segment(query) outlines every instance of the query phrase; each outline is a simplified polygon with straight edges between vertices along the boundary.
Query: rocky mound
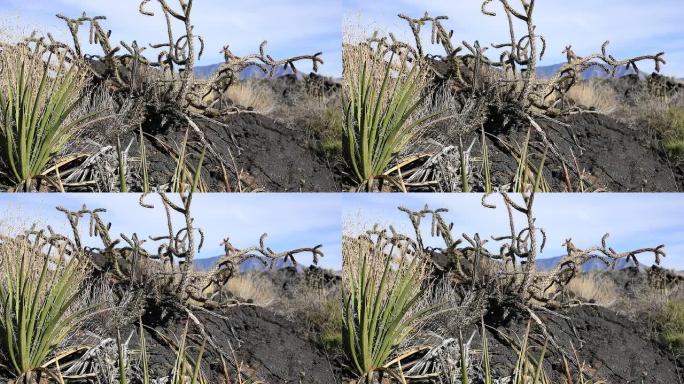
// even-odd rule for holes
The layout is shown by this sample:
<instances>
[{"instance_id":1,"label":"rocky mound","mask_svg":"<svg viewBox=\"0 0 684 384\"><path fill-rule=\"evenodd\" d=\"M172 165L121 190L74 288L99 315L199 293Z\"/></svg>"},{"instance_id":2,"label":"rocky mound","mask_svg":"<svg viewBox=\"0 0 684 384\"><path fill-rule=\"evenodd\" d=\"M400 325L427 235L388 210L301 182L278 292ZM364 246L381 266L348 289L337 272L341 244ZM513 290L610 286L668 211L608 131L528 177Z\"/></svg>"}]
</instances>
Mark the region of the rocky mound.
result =
<instances>
[{"instance_id":1,"label":"rocky mound","mask_svg":"<svg viewBox=\"0 0 684 384\"><path fill-rule=\"evenodd\" d=\"M681 360L679 365L664 348L647 334L643 325L631 321L606 308L585 306L567 310L563 314L567 319L555 315L538 313L550 333L564 352L571 368L575 372L573 345L576 350L579 360L585 363L585 378L602 379L609 384L630 383L670 384L679 382L678 372L684 372ZM492 332L490 351L492 355L492 369L502 374L509 374L511 367L515 365L515 355L502 337L498 336L497 332ZM556 383L564 382L565 374L562 353L551 346L545 357L546 372L552 375L551 382ZM509 324L496 326L496 330L507 335L524 335L528 319L522 318L513 319ZM538 344L533 348L533 356L538 356L540 348ZM534 338L539 342L544 338L537 334Z\"/></svg>"},{"instance_id":2,"label":"rocky mound","mask_svg":"<svg viewBox=\"0 0 684 384\"><path fill-rule=\"evenodd\" d=\"M631 127L605 115L590 113L584 113L569 116L562 119L560 124L550 120L538 120L549 142L555 146L557 153L548 152L544 168L544 177L553 191L567 190L568 179L574 190L578 190L579 174L584 173L582 178L585 189L627 192L642 192L678 191L684 188L684 168L671 166L663 150L658 147L658 141L649 135L645 127ZM490 130L493 137L489 151L492 168L492 184L497 185L510 183L519 163L510 155L510 150L502 142L516 147L514 143L524 143L527 133L528 125L520 124L498 132ZM535 154L530 160L535 166L540 163L545 145L539 133L533 131L531 139Z\"/></svg>"},{"instance_id":3,"label":"rocky mound","mask_svg":"<svg viewBox=\"0 0 684 384\"><path fill-rule=\"evenodd\" d=\"M295 332L294 324L266 309L254 306L237 306L221 312L218 316L202 312L195 313L214 343L220 348L227 363L232 382L238 382L235 370L233 366L235 360L242 365L241 371L244 379L248 378L261 380L266 383L308 383L315 384L334 383L339 368L335 362L328 359L325 353L311 342ZM187 318L180 317L157 326L147 333L150 368L157 378L164 376L169 372L175 361L175 353L159 335L182 335ZM203 359L203 369L210 383L218 383L225 379L221 357L215 348L209 346ZM191 320L190 325L190 338L195 346L201 344L203 337ZM195 356L196 352L194 346L189 356Z\"/></svg>"},{"instance_id":4,"label":"rocky mound","mask_svg":"<svg viewBox=\"0 0 684 384\"><path fill-rule=\"evenodd\" d=\"M241 177L243 188L282 192L291 191L336 191L337 187L332 174L325 160L314 153L311 140L307 133L288 128L268 117L251 113L229 115L218 124L206 120L196 119L197 124L205 140L212 146L214 154L208 151L203 168L203 175L211 191L226 190L224 173L219 159L224 161L231 190L236 189L235 173L242 173ZM149 150L150 176L153 184L166 182L175 169L176 164L159 141L182 143L187 124L174 124L165 131L156 134L154 138L148 138ZM198 133L193 131L190 137L190 164L196 164L202 147L201 141Z\"/></svg>"}]
</instances>

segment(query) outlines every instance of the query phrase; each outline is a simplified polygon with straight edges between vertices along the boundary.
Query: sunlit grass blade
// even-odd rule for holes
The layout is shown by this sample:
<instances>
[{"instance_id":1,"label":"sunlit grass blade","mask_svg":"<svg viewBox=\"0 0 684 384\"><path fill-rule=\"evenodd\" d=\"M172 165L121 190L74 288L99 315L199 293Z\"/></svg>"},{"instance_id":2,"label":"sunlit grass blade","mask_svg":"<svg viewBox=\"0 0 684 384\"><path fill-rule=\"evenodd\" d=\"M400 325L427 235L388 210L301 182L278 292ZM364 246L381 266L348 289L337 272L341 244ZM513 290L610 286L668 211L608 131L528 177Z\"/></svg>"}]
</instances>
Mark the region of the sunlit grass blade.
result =
<instances>
[{"instance_id":1,"label":"sunlit grass blade","mask_svg":"<svg viewBox=\"0 0 684 384\"><path fill-rule=\"evenodd\" d=\"M492 189L491 180L491 167L486 140L485 132L483 126L482 131L481 141L482 147L481 151L483 160L483 169L485 181L485 193L491 193Z\"/></svg>"},{"instance_id":2,"label":"sunlit grass blade","mask_svg":"<svg viewBox=\"0 0 684 384\"><path fill-rule=\"evenodd\" d=\"M149 175L147 157L142 125L139 130L140 131L139 136L139 152L141 164L141 168L143 187L143 192L146 193L150 192Z\"/></svg>"}]
</instances>

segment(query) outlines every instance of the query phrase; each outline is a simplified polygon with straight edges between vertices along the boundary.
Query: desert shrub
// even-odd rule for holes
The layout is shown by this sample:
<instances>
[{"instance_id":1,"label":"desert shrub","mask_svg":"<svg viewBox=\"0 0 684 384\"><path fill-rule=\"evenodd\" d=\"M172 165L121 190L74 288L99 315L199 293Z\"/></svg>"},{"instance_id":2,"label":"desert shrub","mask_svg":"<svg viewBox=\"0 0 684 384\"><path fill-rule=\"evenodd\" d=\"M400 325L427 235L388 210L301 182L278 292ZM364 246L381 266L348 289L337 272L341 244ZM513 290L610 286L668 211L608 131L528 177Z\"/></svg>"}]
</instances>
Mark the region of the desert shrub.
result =
<instances>
[{"instance_id":1,"label":"desert shrub","mask_svg":"<svg viewBox=\"0 0 684 384\"><path fill-rule=\"evenodd\" d=\"M72 304L79 297L82 282L87 274L86 268L77 258L65 259L62 254L52 259L24 240L5 241L0 247L0 264L4 273L0 276L0 350L15 374L28 379L32 376L34 371L41 369L47 357L54 353L60 344L77 326L86 313L87 308L76 309Z\"/></svg>"},{"instance_id":2,"label":"desert shrub","mask_svg":"<svg viewBox=\"0 0 684 384\"><path fill-rule=\"evenodd\" d=\"M28 182L41 174L53 157L63 149L73 135L95 118L92 114L78 115L75 111L84 97L85 72L76 65L67 63L64 57L44 60L41 53L19 47L4 49L0 55L0 65L3 69L0 73L0 138L3 148L2 164L5 172L17 183Z\"/></svg>"},{"instance_id":3,"label":"desert shrub","mask_svg":"<svg viewBox=\"0 0 684 384\"><path fill-rule=\"evenodd\" d=\"M601 113L607 114L613 112L617 107L617 95L614 89L604 83L597 81L584 81L572 86L568 91L566 95L570 102L576 106L585 109L591 109Z\"/></svg>"},{"instance_id":4,"label":"desert shrub","mask_svg":"<svg viewBox=\"0 0 684 384\"><path fill-rule=\"evenodd\" d=\"M223 288L240 299L261 306L268 306L272 304L276 298L275 288L271 280L255 274L242 274L229 280Z\"/></svg>"},{"instance_id":5,"label":"desert shrub","mask_svg":"<svg viewBox=\"0 0 684 384\"><path fill-rule=\"evenodd\" d=\"M394 60L394 56L387 59L383 50L376 50L363 46L347 46L343 50L345 84L343 94L344 121L343 134L343 154L353 176L359 183L366 183L382 175L395 155L403 149L417 130L426 125L435 115L424 115L424 90L426 83L426 69L418 65L412 65L405 59Z\"/></svg>"},{"instance_id":6,"label":"desert shrub","mask_svg":"<svg viewBox=\"0 0 684 384\"><path fill-rule=\"evenodd\" d=\"M321 340L324 347L329 350L335 350L342 347L342 338L343 316L342 309L339 298L337 295L332 297L328 297L324 302L323 309L321 312L322 316L321 324L323 324L321 335Z\"/></svg>"},{"instance_id":7,"label":"desert shrub","mask_svg":"<svg viewBox=\"0 0 684 384\"><path fill-rule=\"evenodd\" d=\"M235 105L251 110L261 114L268 114L273 111L275 104L274 95L271 88L257 82L248 81L244 82L241 82L231 85L227 90L225 94Z\"/></svg>"},{"instance_id":8,"label":"desert shrub","mask_svg":"<svg viewBox=\"0 0 684 384\"><path fill-rule=\"evenodd\" d=\"M594 303L603 306L610 306L616 302L619 296L618 289L613 281L598 274L583 274L573 277L566 286L571 295L582 302Z\"/></svg>"},{"instance_id":9,"label":"desert shrub","mask_svg":"<svg viewBox=\"0 0 684 384\"><path fill-rule=\"evenodd\" d=\"M675 351L684 352L684 301L680 300L671 300L666 306L663 313L663 325L662 338L667 345Z\"/></svg>"},{"instance_id":10,"label":"desert shrub","mask_svg":"<svg viewBox=\"0 0 684 384\"><path fill-rule=\"evenodd\" d=\"M421 257L413 257L399 250L399 255L384 252L384 243L379 242L374 244L368 240L346 241L343 245L344 272L343 283L343 344L355 372L371 383L376 371L383 369L389 358L414 330L418 323L426 317L430 309L416 310L416 304L424 293L422 284L426 271L426 265Z\"/></svg>"},{"instance_id":11,"label":"desert shrub","mask_svg":"<svg viewBox=\"0 0 684 384\"><path fill-rule=\"evenodd\" d=\"M304 281L298 280L289 286L290 294L282 296L280 304L276 308L282 314L297 325L313 339L328 351L334 353L339 353L342 346L342 314L340 290L338 285L317 288Z\"/></svg>"},{"instance_id":12,"label":"desert shrub","mask_svg":"<svg viewBox=\"0 0 684 384\"><path fill-rule=\"evenodd\" d=\"M334 158L340 156L342 153L342 133L344 121L343 113L338 103L325 106L322 117L322 126L327 128L322 131L322 151L330 158Z\"/></svg>"},{"instance_id":13,"label":"desert shrub","mask_svg":"<svg viewBox=\"0 0 684 384\"><path fill-rule=\"evenodd\" d=\"M663 117L662 127L664 136L663 145L669 156L675 161L680 162L684 159L684 106L673 106L668 108Z\"/></svg>"}]
</instances>

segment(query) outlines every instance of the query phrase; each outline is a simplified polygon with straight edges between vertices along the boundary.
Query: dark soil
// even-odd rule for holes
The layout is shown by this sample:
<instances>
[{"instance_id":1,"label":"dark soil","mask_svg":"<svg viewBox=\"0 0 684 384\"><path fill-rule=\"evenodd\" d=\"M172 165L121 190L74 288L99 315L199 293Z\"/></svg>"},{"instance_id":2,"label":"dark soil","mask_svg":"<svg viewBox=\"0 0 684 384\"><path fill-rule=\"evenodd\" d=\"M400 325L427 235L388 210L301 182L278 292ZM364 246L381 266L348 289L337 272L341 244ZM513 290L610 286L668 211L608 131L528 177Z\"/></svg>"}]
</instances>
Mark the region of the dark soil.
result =
<instances>
[{"instance_id":1,"label":"dark soil","mask_svg":"<svg viewBox=\"0 0 684 384\"><path fill-rule=\"evenodd\" d=\"M645 127L630 127L617 121L612 117L591 113L585 113L568 116L562 119L563 126L550 120L538 120L549 141L557 150L557 154L549 150L544 168L544 178L553 191L579 191L580 174L584 173L582 180L585 190L604 190L622 192L646 192L677 191L684 189L684 168L671 166L664 152L658 145L658 140L650 134ZM500 132L489 129L491 135L489 153L492 170L492 185L499 185L511 183L518 166L516 159L511 155L511 151L504 143L516 149L520 148L525 141L529 124L513 124ZM531 137L533 150L530 161L536 167L540 163L545 146L540 134L533 130Z\"/></svg>"},{"instance_id":2,"label":"dark soil","mask_svg":"<svg viewBox=\"0 0 684 384\"><path fill-rule=\"evenodd\" d=\"M518 158L530 129L530 139L528 163L534 174L541 163L546 146L546 142L550 143L544 163L543 178L551 191L560 192L599 191L626 192L676 192L684 189L684 166L671 164L660 144L660 137L646 127L633 127L610 116L593 113L572 114L556 120L537 117L537 121L547 140L523 118L517 118L514 111L495 111L484 125L487 134L488 154L491 170L491 182L493 186L512 185L518 168ZM481 158L480 132L475 132L469 137L464 137L463 142L468 144L475 140L471 155ZM484 180L476 180L470 188L475 191L484 191ZM429 144L416 150L431 152L436 148ZM444 137L437 130L426 136ZM443 142L442 145L458 145L457 138L455 142ZM433 130L443 129L436 126Z\"/></svg>"},{"instance_id":3,"label":"dark soil","mask_svg":"<svg viewBox=\"0 0 684 384\"><path fill-rule=\"evenodd\" d=\"M541 116L533 117L540 127L539 131L533 128L517 104L487 104L485 113L475 113L468 121L472 126L466 128L476 130L465 134L462 141L466 147L473 143L471 156L481 159L481 133L477 119L484 118L483 124L486 134L492 186L512 185L518 168L518 158L530 130L530 153L528 157L528 166L535 174L549 142L543 173L544 179L550 190L555 192L600 191L625 192L677 192L684 189L684 164L671 164L662 145L662 133L644 123L638 123L625 116L615 115L611 116L588 111L552 118ZM665 94L672 96L684 91L684 85L668 82L654 74L644 81L634 78L613 79L611 85L621 97L620 101L626 109L640 101L637 96L645 92L656 95ZM459 146L459 137L450 137L445 133L454 128L443 124L435 124L422 136L436 140L442 146ZM437 153L443 148L423 139L410 148L409 152ZM484 191L484 183L481 169L475 169L470 186L472 191ZM443 85L443 79L438 79L436 84ZM489 96L478 96L488 100ZM412 167L404 170L410 173Z\"/></svg>"},{"instance_id":4,"label":"dark soil","mask_svg":"<svg viewBox=\"0 0 684 384\"><path fill-rule=\"evenodd\" d=\"M315 153L315 144L306 133L285 126L268 117L251 113L242 113L229 116L222 120L220 125L200 118L194 119L208 143L213 147L213 153L208 149L203 168L203 177L211 191L237 191L236 173L241 173L241 183L244 189L282 192L291 191L336 191L338 188L325 159ZM187 125L181 123L172 125L159 132L153 132L147 137L151 184L168 183L169 178L174 172L176 164L160 140L175 149L172 143L182 143ZM198 133L191 131L190 140L191 151L189 163L194 165L198 163L202 145ZM221 164L222 160L226 169L229 187L226 187L226 182Z\"/></svg>"},{"instance_id":5,"label":"dark soil","mask_svg":"<svg viewBox=\"0 0 684 384\"><path fill-rule=\"evenodd\" d=\"M223 351L232 382L237 382L234 366L234 360L242 364L241 370L243 379L261 380L266 383L310 383L322 384L335 383L339 366L333 361L329 360L325 353L313 343L297 333L294 324L264 308L252 306L239 306L222 311L219 316L201 312L195 313L214 343ZM167 376L175 360L175 354L157 333L173 337L181 337L187 318L181 317L154 328L155 332L148 332L148 348L150 355L150 368L156 377ZM225 378L221 358L215 348L207 347L203 362L203 369L210 383L218 383ZM202 335L190 321L192 345L190 356L194 358L197 353L197 347L202 341ZM235 360L232 356L231 347L235 352Z\"/></svg>"},{"instance_id":6,"label":"dark soil","mask_svg":"<svg viewBox=\"0 0 684 384\"><path fill-rule=\"evenodd\" d=\"M574 345L579 361L585 362L585 378L603 379L609 384L638 383L661 384L677 384L682 377L680 372L684 372L681 360L679 368L670 353L647 333L643 324L635 323L605 308L584 306L571 309L564 312L571 320L566 320L554 315L538 313L550 333L564 351L572 371L576 372L575 358L573 350ZM492 332L490 351L492 358L492 369L503 375L509 375L515 362L516 355L496 332ZM552 383L564 382L565 374L562 354L557 349L551 346L545 357L545 364ZM524 335L528 319L520 317L507 324L495 328L502 333L514 337ZM538 329L534 332L536 341L532 354L535 358L539 355L543 338Z\"/></svg>"}]
</instances>

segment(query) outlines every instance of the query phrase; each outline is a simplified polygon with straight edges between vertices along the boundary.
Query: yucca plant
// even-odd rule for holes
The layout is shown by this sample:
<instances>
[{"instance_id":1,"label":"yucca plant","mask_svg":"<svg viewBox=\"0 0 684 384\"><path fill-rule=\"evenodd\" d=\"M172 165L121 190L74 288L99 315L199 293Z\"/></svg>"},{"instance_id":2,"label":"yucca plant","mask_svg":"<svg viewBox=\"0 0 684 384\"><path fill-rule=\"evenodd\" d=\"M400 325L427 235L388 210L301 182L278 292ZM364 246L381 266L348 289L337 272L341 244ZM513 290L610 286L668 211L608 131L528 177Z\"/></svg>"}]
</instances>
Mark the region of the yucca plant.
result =
<instances>
[{"instance_id":1,"label":"yucca plant","mask_svg":"<svg viewBox=\"0 0 684 384\"><path fill-rule=\"evenodd\" d=\"M9 366L18 377L30 378L35 371L43 370L46 359L73 330L89 309L73 310L72 304L80 294L81 284L85 276L84 268L77 258L66 260L62 257L51 259L37 250L30 244L18 240L14 242L5 242L0 250L0 262L3 270L0 276L0 350L7 359Z\"/></svg>"},{"instance_id":2,"label":"yucca plant","mask_svg":"<svg viewBox=\"0 0 684 384\"><path fill-rule=\"evenodd\" d=\"M353 369L368 382L372 382L375 372L384 369L389 358L414 330L417 324L429 314L430 309L416 309L416 303L422 293L421 286L425 265L419 258L401 255L396 258L391 255L387 255L379 249L369 250L362 245L352 248L345 258L345 282L343 286L344 305L343 310L343 344L346 352L351 361ZM361 253L354 256L353 252Z\"/></svg>"},{"instance_id":3,"label":"yucca plant","mask_svg":"<svg viewBox=\"0 0 684 384\"><path fill-rule=\"evenodd\" d=\"M360 183L369 183L384 173L394 156L404 148L417 130L431 122L437 115L436 113L424 114L419 113L424 101L425 75L419 64L411 65L404 59L394 61L394 54L387 61L383 55L365 47L347 48L344 57L345 90L343 94L344 116L343 138L343 153L352 175Z\"/></svg>"},{"instance_id":4,"label":"yucca plant","mask_svg":"<svg viewBox=\"0 0 684 384\"><path fill-rule=\"evenodd\" d=\"M82 70L76 65L67 63L63 55L55 59L51 56L44 61L40 53L23 47L4 49L0 56L0 137L2 144L2 159L5 171L17 184L27 184L43 172L55 154L59 153L78 130L95 119L93 114L77 115L76 110L83 97L84 78Z\"/></svg>"}]
</instances>

